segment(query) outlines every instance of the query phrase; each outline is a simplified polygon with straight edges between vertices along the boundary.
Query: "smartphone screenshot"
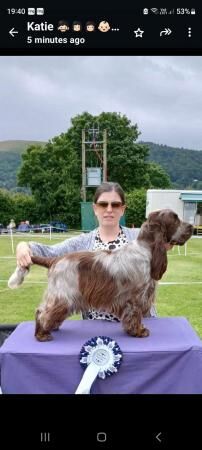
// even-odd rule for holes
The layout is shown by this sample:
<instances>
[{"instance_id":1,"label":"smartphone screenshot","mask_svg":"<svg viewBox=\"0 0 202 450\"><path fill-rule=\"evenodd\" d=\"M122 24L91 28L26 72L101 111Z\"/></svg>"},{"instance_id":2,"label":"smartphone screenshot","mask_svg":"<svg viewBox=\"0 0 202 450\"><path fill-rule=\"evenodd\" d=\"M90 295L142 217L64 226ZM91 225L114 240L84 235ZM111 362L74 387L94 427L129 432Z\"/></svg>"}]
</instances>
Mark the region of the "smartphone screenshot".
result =
<instances>
[{"instance_id":1,"label":"smartphone screenshot","mask_svg":"<svg viewBox=\"0 0 202 450\"><path fill-rule=\"evenodd\" d=\"M0 5L0 405L2 441L12 448L16 445L26 449L32 442L35 449L60 449L81 446L91 449L114 449L119 446L163 449L186 443L194 447L200 443L200 410L202 399L202 276L202 188L201 89L202 55L201 31L202 8L195 3L150 5L140 2L117 5L85 2L65 3L32 2L28 5L22 2Z\"/></svg>"}]
</instances>

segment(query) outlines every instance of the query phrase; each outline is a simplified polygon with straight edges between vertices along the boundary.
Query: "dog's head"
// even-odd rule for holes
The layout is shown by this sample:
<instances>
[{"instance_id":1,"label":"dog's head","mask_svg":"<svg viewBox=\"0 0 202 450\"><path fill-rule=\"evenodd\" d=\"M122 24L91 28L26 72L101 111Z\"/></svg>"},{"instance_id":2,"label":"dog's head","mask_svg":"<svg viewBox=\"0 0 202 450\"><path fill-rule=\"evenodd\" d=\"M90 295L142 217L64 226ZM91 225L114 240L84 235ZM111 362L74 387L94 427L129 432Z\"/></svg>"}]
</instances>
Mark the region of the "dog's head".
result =
<instances>
[{"instance_id":1,"label":"dog's head","mask_svg":"<svg viewBox=\"0 0 202 450\"><path fill-rule=\"evenodd\" d=\"M148 223L150 232L155 234L153 236L161 236L162 241L165 243L169 243L173 245L183 245L191 236L193 232L193 227L191 224L181 221L178 216L175 212L169 209L163 209L161 210L152 212L148 217Z\"/></svg>"},{"instance_id":2,"label":"dog's head","mask_svg":"<svg viewBox=\"0 0 202 450\"><path fill-rule=\"evenodd\" d=\"M178 216L175 212L169 209L164 209L156 211L149 214L147 221L143 225L141 229L140 235L140 239L144 240L150 244L152 251L151 271L151 275L153 279L157 280L161 279L163 275L167 268L167 253L165 244L178 245L183 245L191 236L193 232L193 227L189 224L181 221Z\"/></svg>"}]
</instances>

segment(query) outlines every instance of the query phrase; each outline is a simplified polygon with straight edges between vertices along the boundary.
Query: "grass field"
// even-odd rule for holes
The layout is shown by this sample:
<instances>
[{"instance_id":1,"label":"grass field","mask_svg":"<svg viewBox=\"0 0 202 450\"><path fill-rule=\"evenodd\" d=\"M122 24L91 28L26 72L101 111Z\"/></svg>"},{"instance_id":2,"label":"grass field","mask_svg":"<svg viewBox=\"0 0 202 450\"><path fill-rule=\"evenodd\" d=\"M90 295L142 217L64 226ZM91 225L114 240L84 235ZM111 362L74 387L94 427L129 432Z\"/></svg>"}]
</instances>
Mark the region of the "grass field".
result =
<instances>
[{"instance_id":1,"label":"grass field","mask_svg":"<svg viewBox=\"0 0 202 450\"><path fill-rule=\"evenodd\" d=\"M192 238L187 245L187 255L185 256L185 247L180 247L180 255L177 247L168 253L169 262L167 271L160 283L158 287L156 304L159 316L183 316L187 318L197 333L202 339L202 238ZM23 285L18 290L10 290L7 286L7 281L16 265L15 252L13 255L12 250L11 241L9 236L0 236L0 323L16 323L28 320L34 320L35 310L40 302L47 283L47 270L37 266L32 267L31 271ZM54 235L50 242L49 235L41 236L37 235L21 236L14 235L14 252L16 248L17 243L23 240L31 240L51 245L77 234L69 232L67 235ZM73 320L81 316L74 316Z\"/></svg>"}]
</instances>

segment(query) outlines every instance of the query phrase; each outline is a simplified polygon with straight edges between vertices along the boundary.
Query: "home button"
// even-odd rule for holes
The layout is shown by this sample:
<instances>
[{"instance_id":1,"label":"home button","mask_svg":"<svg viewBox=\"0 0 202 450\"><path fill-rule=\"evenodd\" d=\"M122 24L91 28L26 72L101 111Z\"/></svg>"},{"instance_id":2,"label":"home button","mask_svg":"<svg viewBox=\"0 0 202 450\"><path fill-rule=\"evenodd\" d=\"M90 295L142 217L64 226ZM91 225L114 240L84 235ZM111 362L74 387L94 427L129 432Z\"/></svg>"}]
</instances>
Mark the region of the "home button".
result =
<instances>
[{"instance_id":1,"label":"home button","mask_svg":"<svg viewBox=\"0 0 202 450\"><path fill-rule=\"evenodd\" d=\"M107 438L107 434L104 432L98 432L97 435L97 441L101 443L102 443L106 442Z\"/></svg>"}]
</instances>

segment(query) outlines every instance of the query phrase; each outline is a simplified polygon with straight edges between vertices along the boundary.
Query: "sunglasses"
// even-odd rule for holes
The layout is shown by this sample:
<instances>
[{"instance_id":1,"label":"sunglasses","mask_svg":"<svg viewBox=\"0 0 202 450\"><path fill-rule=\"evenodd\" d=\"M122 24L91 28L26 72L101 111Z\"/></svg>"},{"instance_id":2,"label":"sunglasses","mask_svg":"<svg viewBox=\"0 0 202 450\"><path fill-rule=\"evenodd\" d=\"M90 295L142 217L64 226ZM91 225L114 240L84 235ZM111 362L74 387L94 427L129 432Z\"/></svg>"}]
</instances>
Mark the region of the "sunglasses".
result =
<instances>
[{"instance_id":1,"label":"sunglasses","mask_svg":"<svg viewBox=\"0 0 202 450\"><path fill-rule=\"evenodd\" d=\"M99 201L101 202L97 202L96 205L97 205L102 208L103 208L103 209L108 207L110 204L113 209L117 209L123 205L122 202L118 202L114 201L115 202L111 202Z\"/></svg>"}]
</instances>

